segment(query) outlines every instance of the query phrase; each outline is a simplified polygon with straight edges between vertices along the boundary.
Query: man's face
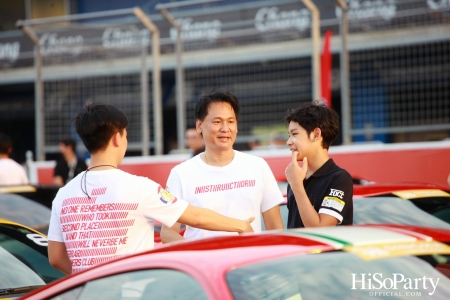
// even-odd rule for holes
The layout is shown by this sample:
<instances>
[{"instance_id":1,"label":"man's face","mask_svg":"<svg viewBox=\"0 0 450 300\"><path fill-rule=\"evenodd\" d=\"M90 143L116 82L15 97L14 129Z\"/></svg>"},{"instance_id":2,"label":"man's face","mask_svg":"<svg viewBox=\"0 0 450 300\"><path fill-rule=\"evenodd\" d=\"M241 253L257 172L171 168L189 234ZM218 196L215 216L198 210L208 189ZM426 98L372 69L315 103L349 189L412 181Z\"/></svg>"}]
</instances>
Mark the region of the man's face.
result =
<instances>
[{"instance_id":1,"label":"man's face","mask_svg":"<svg viewBox=\"0 0 450 300\"><path fill-rule=\"evenodd\" d=\"M297 160L303 160L304 156L310 158L311 154L315 153L315 144L313 143L314 139L314 133L312 132L308 135L306 130L296 122L290 121L288 128L289 138L286 144L290 147L291 152L298 151Z\"/></svg>"},{"instance_id":2,"label":"man's face","mask_svg":"<svg viewBox=\"0 0 450 300\"><path fill-rule=\"evenodd\" d=\"M203 121L197 120L197 126L203 134L203 138L205 142L206 148L213 150L231 150L236 139L237 132L238 132L236 115L231 105L225 102L214 102L209 105L207 115Z\"/></svg>"},{"instance_id":3,"label":"man's face","mask_svg":"<svg viewBox=\"0 0 450 300\"><path fill-rule=\"evenodd\" d=\"M72 150L71 146L67 146L63 143L59 143L58 146L60 152L64 157L64 155L72 152Z\"/></svg>"},{"instance_id":4,"label":"man's face","mask_svg":"<svg viewBox=\"0 0 450 300\"><path fill-rule=\"evenodd\" d=\"M196 151L200 150L204 147L204 143L203 138L200 133L198 133L196 129L192 128L191 128L187 130L185 134L186 142L187 147L195 152Z\"/></svg>"}]
</instances>

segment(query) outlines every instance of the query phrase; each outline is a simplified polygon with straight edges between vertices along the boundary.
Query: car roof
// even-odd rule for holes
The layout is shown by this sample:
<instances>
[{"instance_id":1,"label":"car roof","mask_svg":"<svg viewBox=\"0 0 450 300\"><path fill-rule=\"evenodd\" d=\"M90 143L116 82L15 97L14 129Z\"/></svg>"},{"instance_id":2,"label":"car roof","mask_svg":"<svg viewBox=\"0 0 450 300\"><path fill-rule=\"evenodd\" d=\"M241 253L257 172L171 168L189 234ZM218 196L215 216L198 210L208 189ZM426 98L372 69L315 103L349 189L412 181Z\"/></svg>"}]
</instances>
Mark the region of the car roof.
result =
<instances>
[{"instance_id":1,"label":"car roof","mask_svg":"<svg viewBox=\"0 0 450 300\"><path fill-rule=\"evenodd\" d=\"M403 183L372 183L365 185L353 185L354 192L354 196L370 196L387 195L392 194L396 192L402 191L406 191L429 190L429 196L434 196L445 195L445 193L437 193L437 189L443 192L450 192L450 187L447 186L429 183L410 183L407 182Z\"/></svg>"},{"instance_id":2,"label":"car roof","mask_svg":"<svg viewBox=\"0 0 450 300\"><path fill-rule=\"evenodd\" d=\"M433 253L441 253L450 254L450 247L440 242L450 242L450 230L442 230L431 228L423 228L414 226L390 225L379 225L338 226L334 227L272 231L255 234L246 234L238 236L227 236L185 241L148 251L105 263L74 275L70 275L64 279L62 284L68 287L78 285L86 281L122 272L151 268L174 268L182 270L193 270L202 276L211 277L224 276L226 272L241 266L278 257L302 254L308 254L340 250L349 252L367 259L374 259L386 257L406 255L427 255ZM50 290L58 281L49 285Z\"/></svg>"}]
</instances>

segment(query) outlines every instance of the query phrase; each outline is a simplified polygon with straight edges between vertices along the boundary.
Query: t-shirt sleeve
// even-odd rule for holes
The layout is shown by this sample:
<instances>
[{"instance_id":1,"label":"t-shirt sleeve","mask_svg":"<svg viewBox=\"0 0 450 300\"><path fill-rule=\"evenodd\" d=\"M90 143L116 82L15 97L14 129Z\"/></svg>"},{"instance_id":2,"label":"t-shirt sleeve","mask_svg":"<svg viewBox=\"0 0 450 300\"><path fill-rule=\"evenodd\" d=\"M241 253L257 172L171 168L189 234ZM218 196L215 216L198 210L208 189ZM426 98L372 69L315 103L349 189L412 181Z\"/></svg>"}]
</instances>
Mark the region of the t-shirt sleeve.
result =
<instances>
[{"instance_id":1,"label":"t-shirt sleeve","mask_svg":"<svg viewBox=\"0 0 450 300\"><path fill-rule=\"evenodd\" d=\"M64 242L59 215L60 217L60 211L61 207L55 204L55 201L53 201L52 209L51 211L51 215L48 233L48 240L60 242Z\"/></svg>"},{"instance_id":2,"label":"t-shirt sleeve","mask_svg":"<svg viewBox=\"0 0 450 300\"><path fill-rule=\"evenodd\" d=\"M285 201L285 200L279 188L275 178L269 166L266 161L262 159L262 169L264 184L263 199L261 203L261 212L264 212Z\"/></svg>"},{"instance_id":3,"label":"t-shirt sleeve","mask_svg":"<svg viewBox=\"0 0 450 300\"><path fill-rule=\"evenodd\" d=\"M57 160L56 165L54 169L54 177L59 176L66 178L64 177L68 175L66 174L64 174L64 169L63 162L61 160Z\"/></svg>"},{"instance_id":4,"label":"t-shirt sleeve","mask_svg":"<svg viewBox=\"0 0 450 300\"><path fill-rule=\"evenodd\" d=\"M179 174L173 169L172 169L168 178L166 185L166 190L172 194L179 198L183 197L181 180Z\"/></svg>"},{"instance_id":5,"label":"t-shirt sleeve","mask_svg":"<svg viewBox=\"0 0 450 300\"><path fill-rule=\"evenodd\" d=\"M328 189L323 200L318 212L320 214L325 214L330 215L336 218L340 222L337 224L341 224L345 215L352 204L353 192L353 184L351 176L346 172L344 171L333 178L328 186Z\"/></svg>"},{"instance_id":6,"label":"t-shirt sleeve","mask_svg":"<svg viewBox=\"0 0 450 300\"><path fill-rule=\"evenodd\" d=\"M144 213L145 217L156 220L169 227L173 226L184 212L188 206L187 202L175 196L164 189L159 185L149 180L150 184L146 186L148 192L145 196L144 205Z\"/></svg>"}]
</instances>

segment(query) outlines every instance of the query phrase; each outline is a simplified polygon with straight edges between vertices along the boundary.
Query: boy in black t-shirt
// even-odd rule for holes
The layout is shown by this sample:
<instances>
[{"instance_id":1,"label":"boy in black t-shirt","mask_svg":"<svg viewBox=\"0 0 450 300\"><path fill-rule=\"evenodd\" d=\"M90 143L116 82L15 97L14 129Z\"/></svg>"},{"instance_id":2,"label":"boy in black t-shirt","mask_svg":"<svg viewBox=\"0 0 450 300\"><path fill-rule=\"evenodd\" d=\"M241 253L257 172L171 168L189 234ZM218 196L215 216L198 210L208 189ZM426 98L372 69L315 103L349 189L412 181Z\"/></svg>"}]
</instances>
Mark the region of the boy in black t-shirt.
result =
<instances>
[{"instance_id":1,"label":"boy in black t-shirt","mask_svg":"<svg viewBox=\"0 0 450 300\"><path fill-rule=\"evenodd\" d=\"M288 110L284 119L288 127L289 137L287 144L292 152L292 161L287 167L285 173L289 184L287 196L288 200L287 206L289 211L287 228L346 225L353 223L353 185L351 176L347 171L337 166L329 156L328 149L337 136L339 128L339 117L334 110L321 103L316 102L307 104L299 108ZM301 167L297 161L304 161Z\"/></svg>"}]
</instances>

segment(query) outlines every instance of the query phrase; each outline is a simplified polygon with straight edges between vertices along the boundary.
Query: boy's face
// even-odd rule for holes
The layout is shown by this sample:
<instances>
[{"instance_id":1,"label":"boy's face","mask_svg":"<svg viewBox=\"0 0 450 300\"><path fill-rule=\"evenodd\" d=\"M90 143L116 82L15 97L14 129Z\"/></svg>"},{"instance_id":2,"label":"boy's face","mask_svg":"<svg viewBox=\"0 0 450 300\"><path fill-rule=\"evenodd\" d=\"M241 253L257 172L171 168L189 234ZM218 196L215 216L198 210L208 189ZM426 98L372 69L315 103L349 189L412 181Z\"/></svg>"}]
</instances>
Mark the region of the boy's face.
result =
<instances>
[{"instance_id":1,"label":"boy's face","mask_svg":"<svg viewBox=\"0 0 450 300\"><path fill-rule=\"evenodd\" d=\"M208 113L203 121L197 120L197 128L199 128L203 135L204 142L206 147L212 150L228 150L232 149L235 140L238 132L236 115L231 105L225 102L212 102L208 108Z\"/></svg>"},{"instance_id":2,"label":"boy's face","mask_svg":"<svg viewBox=\"0 0 450 300\"><path fill-rule=\"evenodd\" d=\"M290 121L288 128L289 138L286 144L290 147L291 152L298 151L297 160L303 160L304 157L310 158L315 152L314 133L312 132L308 135L306 130L302 127L296 122Z\"/></svg>"}]
</instances>

